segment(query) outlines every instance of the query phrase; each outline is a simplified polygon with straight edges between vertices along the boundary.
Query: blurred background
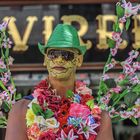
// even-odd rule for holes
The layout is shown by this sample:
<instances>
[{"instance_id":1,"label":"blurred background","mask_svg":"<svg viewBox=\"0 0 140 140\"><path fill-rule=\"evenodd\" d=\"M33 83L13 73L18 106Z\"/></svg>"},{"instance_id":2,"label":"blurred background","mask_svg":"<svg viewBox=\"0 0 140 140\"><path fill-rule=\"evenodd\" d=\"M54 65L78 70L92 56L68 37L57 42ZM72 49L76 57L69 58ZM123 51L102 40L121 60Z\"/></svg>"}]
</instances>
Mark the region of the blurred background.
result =
<instances>
[{"instance_id":1,"label":"blurred background","mask_svg":"<svg viewBox=\"0 0 140 140\"><path fill-rule=\"evenodd\" d=\"M17 88L18 93L21 93L23 96L31 94L35 85L41 80L47 78L47 71L45 67L43 67L43 57L38 50L37 46L38 42L45 44L53 29L58 23L65 23L72 24L78 31L81 40L81 44L84 44L88 46L88 49L84 59L84 63L82 67L77 70L77 79L85 81L93 90L93 94L96 98L97 89L98 91L99 80L102 74L102 70L105 63L107 59L109 51L107 43L107 38L111 36L112 28L113 24L116 19L115 12L115 3L118 1L110 0L45 0L10 0L6 1L2 0L0 2L0 21L7 20L10 16L10 22L8 28L11 40L13 41L13 46L11 50L11 55L14 59L14 64L11 68L12 74L14 78ZM137 17L132 17L132 21L130 29L126 32L123 33L124 42L122 44L116 57L117 60L124 60L128 55L127 53L134 48L137 49L140 47L140 15L135 16ZM113 123L113 131L115 140L140 140L140 135L139 137L140 128L139 124L135 126L130 120L126 120L121 122ZM109 74L117 77L117 73L122 69L117 65ZM2 129L0 132L0 138L5 136ZM139 2L136 0L132 0L132 2Z\"/></svg>"}]
</instances>

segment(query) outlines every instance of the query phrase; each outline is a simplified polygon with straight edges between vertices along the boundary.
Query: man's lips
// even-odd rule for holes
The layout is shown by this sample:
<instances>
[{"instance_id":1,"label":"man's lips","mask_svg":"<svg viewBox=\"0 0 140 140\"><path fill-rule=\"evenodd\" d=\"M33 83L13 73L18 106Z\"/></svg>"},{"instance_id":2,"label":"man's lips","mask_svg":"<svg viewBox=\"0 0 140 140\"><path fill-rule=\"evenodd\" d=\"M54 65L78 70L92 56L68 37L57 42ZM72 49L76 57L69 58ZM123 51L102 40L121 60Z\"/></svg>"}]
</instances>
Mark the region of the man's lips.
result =
<instances>
[{"instance_id":1,"label":"man's lips","mask_svg":"<svg viewBox=\"0 0 140 140\"><path fill-rule=\"evenodd\" d=\"M57 66L53 67L53 69L57 70L61 70L59 71L64 70L67 68L60 66Z\"/></svg>"}]
</instances>

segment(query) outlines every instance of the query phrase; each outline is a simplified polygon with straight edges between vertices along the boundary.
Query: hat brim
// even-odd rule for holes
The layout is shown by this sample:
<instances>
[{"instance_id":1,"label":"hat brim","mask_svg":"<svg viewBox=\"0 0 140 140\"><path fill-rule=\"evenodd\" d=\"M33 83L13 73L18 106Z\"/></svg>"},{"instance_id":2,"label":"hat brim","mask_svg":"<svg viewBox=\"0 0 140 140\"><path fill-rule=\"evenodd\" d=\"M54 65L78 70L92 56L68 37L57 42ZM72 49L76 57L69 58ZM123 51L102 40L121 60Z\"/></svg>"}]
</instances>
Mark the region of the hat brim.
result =
<instances>
[{"instance_id":1,"label":"hat brim","mask_svg":"<svg viewBox=\"0 0 140 140\"><path fill-rule=\"evenodd\" d=\"M53 48L72 48L79 50L82 55L84 55L86 51L86 46L71 46L73 47L69 46L66 46L61 44L60 47L57 43L57 46L54 45L50 46L46 46L42 45L39 43L38 42L38 47L40 51L44 56L45 54L45 52L47 48L52 48L52 47L53 46ZM82 49L79 49L80 48Z\"/></svg>"}]
</instances>

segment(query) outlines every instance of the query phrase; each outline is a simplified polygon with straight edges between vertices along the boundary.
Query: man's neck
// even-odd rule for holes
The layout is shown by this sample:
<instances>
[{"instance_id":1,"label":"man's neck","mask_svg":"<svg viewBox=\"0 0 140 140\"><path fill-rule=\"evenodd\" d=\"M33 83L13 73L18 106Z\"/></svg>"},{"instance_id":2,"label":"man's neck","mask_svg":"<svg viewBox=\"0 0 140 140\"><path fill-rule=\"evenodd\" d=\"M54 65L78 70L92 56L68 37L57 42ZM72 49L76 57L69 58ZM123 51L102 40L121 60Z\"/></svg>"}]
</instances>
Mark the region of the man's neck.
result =
<instances>
[{"instance_id":1,"label":"man's neck","mask_svg":"<svg viewBox=\"0 0 140 140\"><path fill-rule=\"evenodd\" d=\"M56 79L52 77L49 76L49 82L54 90L55 88L57 92L57 96L58 95L62 97L64 97L66 94L67 90L72 90L73 92L75 83L75 77L72 77L66 80L62 80Z\"/></svg>"}]
</instances>

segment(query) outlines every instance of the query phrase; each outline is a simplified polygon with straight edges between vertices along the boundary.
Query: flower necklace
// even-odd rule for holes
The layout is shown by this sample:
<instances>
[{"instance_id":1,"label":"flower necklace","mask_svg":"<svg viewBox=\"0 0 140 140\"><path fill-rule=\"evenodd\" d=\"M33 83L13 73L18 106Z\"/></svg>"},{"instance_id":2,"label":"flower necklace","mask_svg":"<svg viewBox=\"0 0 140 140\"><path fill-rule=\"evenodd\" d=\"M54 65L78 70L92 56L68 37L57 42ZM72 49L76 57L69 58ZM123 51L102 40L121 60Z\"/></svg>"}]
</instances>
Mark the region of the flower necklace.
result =
<instances>
[{"instance_id":1,"label":"flower necklace","mask_svg":"<svg viewBox=\"0 0 140 140\"><path fill-rule=\"evenodd\" d=\"M87 87L85 83L78 81L76 81L75 88L75 93L69 90L67 91L66 96L61 98L60 96L56 95L56 90L52 89L49 83L44 80L43 79L36 87L32 95L33 95L34 98L28 106L27 112L26 115L27 133L29 140L94 140L96 137L99 130L101 109L98 106L94 104L94 99L92 95L92 90Z\"/></svg>"}]
</instances>

